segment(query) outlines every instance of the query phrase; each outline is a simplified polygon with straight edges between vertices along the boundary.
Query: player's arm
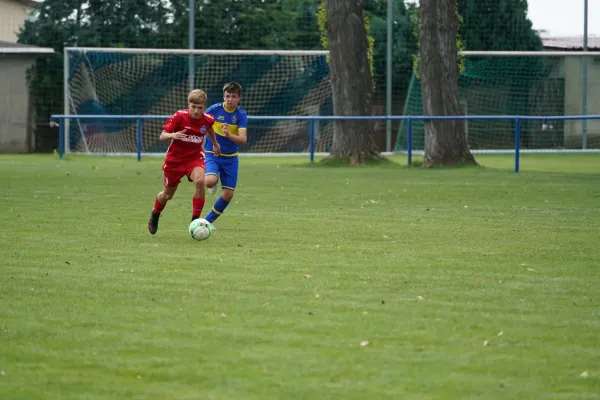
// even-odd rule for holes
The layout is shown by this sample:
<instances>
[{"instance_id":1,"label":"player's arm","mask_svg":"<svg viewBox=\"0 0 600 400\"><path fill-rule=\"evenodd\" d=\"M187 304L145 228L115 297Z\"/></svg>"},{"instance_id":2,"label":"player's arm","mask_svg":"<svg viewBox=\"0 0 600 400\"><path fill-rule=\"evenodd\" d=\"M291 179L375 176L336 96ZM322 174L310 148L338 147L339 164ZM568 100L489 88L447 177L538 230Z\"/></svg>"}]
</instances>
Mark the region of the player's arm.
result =
<instances>
[{"instance_id":1,"label":"player's arm","mask_svg":"<svg viewBox=\"0 0 600 400\"><path fill-rule=\"evenodd\" d=\"M186 138L185 129L181 131L175 131L181 117L179 113L175 113L172 117L169 118L163 127L163 130L160 135L159 140L162 141L167 141Z\"/></svg>"},{"instance_id":2,"label":"player's arm","mask_svg":"<svg viewBox=\"0 0 600 400\"><path fill-rule=\"evenodd\" d=\"M245 128L239 128L238 131L238 135L233 135L229 132L228 127L227 125L223 125L223 132L228 139L239 145L243 145L247 143L247 129Z\"/></svg>"},{"instance_id":3,"label":"player's arm","mask_svg":"<svg viewBox=\"0 0 600 400\"><path fill-rule=\"evenodd\" d=\"M186 132L185 130L180 131L171 133L164 130L163 130L159 138L160 141L165 141L183 139L187 137Z\"/></svg>"},{"instance_id":4,"label":"player's arm","mask_svg":"<svg viewBox=\"0 0 600 400\"><path fill-rule=\"evenodd\" d=\"M219 156L220 154L220 146L216 138L216 136L213 127L211 126L208 130L207 134L211 140L213 145L213 152L215 156Z\"/></svg>"}]
</instances>

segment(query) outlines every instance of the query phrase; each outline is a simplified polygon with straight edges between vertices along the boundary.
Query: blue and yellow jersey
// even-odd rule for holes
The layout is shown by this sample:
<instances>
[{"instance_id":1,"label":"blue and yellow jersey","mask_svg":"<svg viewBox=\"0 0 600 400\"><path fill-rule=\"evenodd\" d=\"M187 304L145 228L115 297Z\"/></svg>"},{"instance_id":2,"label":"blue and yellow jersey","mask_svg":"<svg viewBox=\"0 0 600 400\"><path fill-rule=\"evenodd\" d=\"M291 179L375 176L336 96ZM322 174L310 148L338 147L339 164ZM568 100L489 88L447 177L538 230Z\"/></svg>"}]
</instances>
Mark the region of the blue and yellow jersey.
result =
<instances>
[{"instance_id":1,"label":"blue and yellow jersey","mask_svg":"<svg viewBox=\"0 0 600 400\"><path fill-rule=\"evenodd\" d=\"M242 107L238 105L237 108L231 111L226 109L223 102L211 106L204 112L213 116L215 121L213 126L217 140L220 146L221 156L231 157L238 155L239 145L227 138L223 133L223 124L227 124L231 135L238 135L239 129L247 129L247 117L246 113ZM212 153L213 147L213 143L207 135L204 149L208 153Z\"/></svg>"}]
</instances>

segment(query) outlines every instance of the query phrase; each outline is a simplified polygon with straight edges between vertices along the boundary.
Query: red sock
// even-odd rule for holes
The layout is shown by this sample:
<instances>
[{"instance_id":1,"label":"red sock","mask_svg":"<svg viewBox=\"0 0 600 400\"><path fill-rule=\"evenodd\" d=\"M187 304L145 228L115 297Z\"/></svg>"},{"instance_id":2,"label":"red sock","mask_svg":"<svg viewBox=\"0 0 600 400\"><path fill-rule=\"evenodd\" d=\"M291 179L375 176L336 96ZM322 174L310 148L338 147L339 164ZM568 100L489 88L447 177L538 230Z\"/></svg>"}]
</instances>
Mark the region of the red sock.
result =
<instances>
[{"instance_id":1,"label":"red sock","mask_svg":"<svg viewBox=\"0 0 600 400\"><path fill-rule=\"evenodd\" d=\"M166 205L166 203L164 204L159 203L158 198L155 199L154 207L152 212L156 214L160 214L162 212Z\"/></svg>"},{"instance_id":2,"label":"red sock","mask_svg":"<svg viewBox=\"0 0 600 400\"><path fill-rule=\"evenodd\" d=\"M192 217L200 217L202 211L205 204L205 198L192 198L193 209L192 210Z\"/></svg>"}]
</instances>

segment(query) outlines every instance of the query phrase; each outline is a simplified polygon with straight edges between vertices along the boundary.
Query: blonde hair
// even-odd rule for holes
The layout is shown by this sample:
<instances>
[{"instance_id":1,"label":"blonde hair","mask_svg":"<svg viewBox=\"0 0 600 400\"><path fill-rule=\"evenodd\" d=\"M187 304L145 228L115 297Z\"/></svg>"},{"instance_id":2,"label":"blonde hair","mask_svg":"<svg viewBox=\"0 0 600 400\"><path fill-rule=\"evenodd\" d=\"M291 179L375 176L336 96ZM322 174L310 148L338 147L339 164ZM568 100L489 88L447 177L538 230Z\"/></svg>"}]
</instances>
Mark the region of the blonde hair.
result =
<instances>
[{"instance_id":1,"label":"blonde hair","mask_svg":"<svg viewBox=\"0 0 600 400\"><path fill-rule=\"evenodd\" d=\"M188 95L188 103L193 104L203 104L205 105L207 101L207 96L205 92L199 89L196 89L191 91Z\"/></svg>"}]
</instances>

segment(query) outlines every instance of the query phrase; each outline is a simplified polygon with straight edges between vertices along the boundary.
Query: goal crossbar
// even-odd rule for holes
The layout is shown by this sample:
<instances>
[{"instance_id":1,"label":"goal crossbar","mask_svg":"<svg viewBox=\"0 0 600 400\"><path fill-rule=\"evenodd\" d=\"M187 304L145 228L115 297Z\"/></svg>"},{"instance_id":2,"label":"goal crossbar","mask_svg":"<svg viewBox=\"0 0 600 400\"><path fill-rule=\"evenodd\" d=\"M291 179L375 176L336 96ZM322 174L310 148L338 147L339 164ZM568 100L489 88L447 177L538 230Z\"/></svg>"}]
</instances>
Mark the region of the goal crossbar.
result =
<instances>
[{"instance_id":1,"label":"goal crossbar","mask_svg":"<svg viewBox=\"0 0 600 400\"><path fill-rule=\"evenodd\" d=\"M290 56L317 55L328 55L330 51L324 50L245 50L239 49L235 50L213 49L175 49L153 48L117 48L95 47L65 47L66 52L74 51L81 52L106 52L115 53L138 54L171 54L194 55L286 55Z\"/></svg>"},{"instance_id":2,"label":"goal crossbar","mask_svg":"<svg viewBox=\"0 0 600 400\"><path fill-rule=\"evenodd\" d=\"M100 52L125 53L132 54L146 54L150 53L161 54L195 54L218 55L329 55L329 50L252 50L236 49L232 50L220 49L184 49L146 48L118 48L96 47L66 47L65 51L91 52L89 51ZM465 56L499 56L503 57L510 56L554 57L575 56L600 56L600 51L474 51L471 50L467 51L459 51L458 54Z\"/></svg>"}]
</instances>

